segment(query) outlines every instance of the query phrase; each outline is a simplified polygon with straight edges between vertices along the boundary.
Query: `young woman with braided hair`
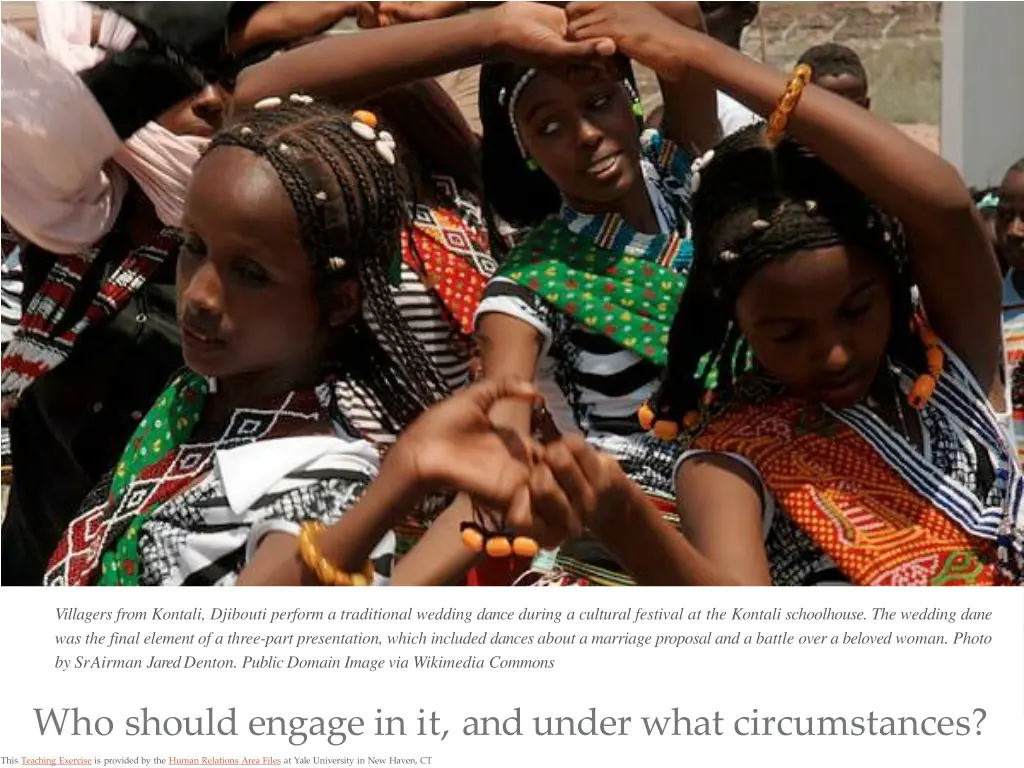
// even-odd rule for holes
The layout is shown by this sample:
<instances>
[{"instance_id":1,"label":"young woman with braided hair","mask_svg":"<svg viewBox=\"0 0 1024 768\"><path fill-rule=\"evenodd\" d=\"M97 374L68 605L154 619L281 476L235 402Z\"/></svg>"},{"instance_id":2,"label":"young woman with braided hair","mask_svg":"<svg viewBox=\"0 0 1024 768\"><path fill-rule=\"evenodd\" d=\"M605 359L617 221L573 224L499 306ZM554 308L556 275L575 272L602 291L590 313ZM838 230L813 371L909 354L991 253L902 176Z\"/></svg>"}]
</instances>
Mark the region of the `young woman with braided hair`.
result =
<instances>
[{"instance_id":1,"label":"young woman with braided hair","mask_svg":"<svg viewBox=\"0 0 1024 768\"><path fill-rule=\"evenodd\" d=\"M299 87L337 99L348 99L481 61L482 171L487 202L504 220L528 234L475 299L482 366L485 376L536 379L548 398L551 425L564 432L582 432L618 454L633 476L672 510L671 474L676 452L644 434L631 415L655 387L664 358L664 342L674 301L657 297L663 283L678 293L689 256L687 234L689 152L710 146L717 138L713 89L693 78L664 84L668 107L667 132L641 139L641 110L628 61L620 58L610 62L595 56L602 45L565 40L565 12L545 4L514 3L476 13L370 31L288 52L243 74L239 87L240 99L253 100L282 87ZM603 550L589 540L561 550L561 565L573 565L575 579L607 583L629 582ZM512 407L494 418L526 439L533 425L529 408ZM699 27L702 18L696 3L665 3L664 11ZM452 540L462 523L487 527L463 506L467 518L454 525L449 517L434 533ZM500 570L501 584L530 563L528 558ZM454 559L466 566L475 559L468 550ZM633 280L644 283L634 296L628 295ZM587 262L587 256L601 252L600 260ZM614 282L614 296L604 293Z\"/></svg>"},{"instance_id":2,"label":"young woman with braided hair","mask_svg":"<svg viewBox=\"0 0 1024 768\"><path fill-rule=\"evenodd\" d=\"M112 474L63 537L45 576L47 584L166 585L318 583L340 585L383 583L393 574L394 524L436 492L463 491L491 506L506 507L528 478L528 470L492 428L486 412L501 398L535 398L530 386L501 381L470 388L439 406L447 385L413 339L390 294L404 212L393 147L370 112L344 113L297 94L263 101L229 129L218 134L196 167L184 210L177 280L178 316L186 365L141 422ZM376 420L394 432L407 428L381 465L379 448L362 436L342 405L355 388L374 404ZM399 366L385 348L404 358Z\"/></svg>"},{"instance_id":3,"label":"young woman with braided hair","mask_svg":"<svg viewBox=\"0 0 1024 768\"><path fill-rule=\"evenodd\" d=\"M569 35L576 39L611 37L620 50L667 77L694 68L768 120L728 138L694 170L695 260L671 335L667 378L640 418L666 439L681 434L693 449L681 460L676 478L682 533L670 530L610 462L573 442L548 447L542 464L565 491L563 503L607 540L642 582L699 584L906 584L929 585L1021 583L1024 563L1024 476L996 414L1004 408L1005 386L1000 374L999 273L991 246L957 170L869 112L812 84L805 68L790 78L654 14L642 4L569 4ZM918 287L927 318L912 316L911 282Z\"/></svg>"}]
</instances>

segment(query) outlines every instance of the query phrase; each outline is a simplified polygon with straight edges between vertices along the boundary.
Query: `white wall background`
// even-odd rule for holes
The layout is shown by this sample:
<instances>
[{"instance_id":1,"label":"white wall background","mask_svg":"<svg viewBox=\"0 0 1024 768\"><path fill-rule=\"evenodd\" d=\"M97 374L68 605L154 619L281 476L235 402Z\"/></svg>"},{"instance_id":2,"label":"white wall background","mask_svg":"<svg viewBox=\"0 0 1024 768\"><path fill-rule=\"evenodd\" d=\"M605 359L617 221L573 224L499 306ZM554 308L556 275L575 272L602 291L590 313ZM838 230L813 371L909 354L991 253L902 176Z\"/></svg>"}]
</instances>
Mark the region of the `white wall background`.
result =
<instances>
[{"instance_id":1,"label":"white wall background","mask_svg":"<svg viewBox=\"0 0 1024 768\"><path fill-rule=\"evenodd\" d=\"M941 150L943 155L960 169L968 183L979 187L999 183L1006 169L1024 154L1024 14L1024 2L948 2L943 5L943 51L941 133Z\"/></svg>"}]
</instances>

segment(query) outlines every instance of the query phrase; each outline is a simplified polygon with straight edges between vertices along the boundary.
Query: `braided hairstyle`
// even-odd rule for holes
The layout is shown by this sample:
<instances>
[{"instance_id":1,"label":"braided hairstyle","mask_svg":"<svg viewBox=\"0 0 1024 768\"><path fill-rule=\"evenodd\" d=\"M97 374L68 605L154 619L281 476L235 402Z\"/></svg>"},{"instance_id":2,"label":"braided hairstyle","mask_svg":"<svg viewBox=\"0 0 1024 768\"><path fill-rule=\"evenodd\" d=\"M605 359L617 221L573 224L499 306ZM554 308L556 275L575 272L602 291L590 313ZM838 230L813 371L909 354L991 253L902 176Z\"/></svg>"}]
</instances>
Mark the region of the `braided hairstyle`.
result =
<instances>
[{"instance_id":1,"label":"braided hairstyle","mask_svg":"<svg viewBox=\"0 0 1024 768\"><path fill-rule=\"evenodd\" d=\"M669 338L667 371L653 406L658 418L680 423L688 413L699 411L713 390L715 404L725 405L733 394L736 382L752 363L753 354L735 322L735 304L744 285L761 267L799 252L843 245L858 247L881 261L889 273L894 297L889 353L895 359L919 371L925 368L924 351L910 328L915 312L904 238L900 226L825 163L792 140L785 139L772 149L765 143L763 125L753 125L725 139L716 149L711 160L695 169L695 185L699 185L693 202L694 260Z\"/></svg>"},{"instance_id":2,"label":"braided hairstyle","mask_svg":"<svg viewBox=\"0 0 1024 768\"><path fill-rule=\"evenodd\" d=\"M359 137L352 129L352 114L303 96L293 96L270 108L249 111L213 139L206 154L224 146L243 147L270 163L280 179L297 216L303 248L310 263L325 317L333 282L358 280L365 310L335 333L325 357L325 373L366 386L381 400L385 412L380 415L381 424L395 434L427 408L450 394L448 385L413 334L391 295L391 275L400 257L400 232L405 219L404 199L394 167L386 162L373 141Z\"/></svg>"},{"instance_id":3,"label":"braided hairstyle","mask_svg":"<svg viewBox=\"0 0 1024 768\"><path fill-rule=\"evenodd\" d=\"M514 227L520 228L536 226L549 216L559 212L561 205L561 193L555 184L540 170L531 170L522 154L514 132L507 101L515 86L531 67L511 62L494 62L483 65L480 72L478 100L479 113L483 132L481 147L481 163L485 198L499 216ZM622 56L614 56L613 64L633 94L637 94L637 83L629 60ZM642 118L638 118L637 140L643 127Z\"/></svg>"}]
</instances>

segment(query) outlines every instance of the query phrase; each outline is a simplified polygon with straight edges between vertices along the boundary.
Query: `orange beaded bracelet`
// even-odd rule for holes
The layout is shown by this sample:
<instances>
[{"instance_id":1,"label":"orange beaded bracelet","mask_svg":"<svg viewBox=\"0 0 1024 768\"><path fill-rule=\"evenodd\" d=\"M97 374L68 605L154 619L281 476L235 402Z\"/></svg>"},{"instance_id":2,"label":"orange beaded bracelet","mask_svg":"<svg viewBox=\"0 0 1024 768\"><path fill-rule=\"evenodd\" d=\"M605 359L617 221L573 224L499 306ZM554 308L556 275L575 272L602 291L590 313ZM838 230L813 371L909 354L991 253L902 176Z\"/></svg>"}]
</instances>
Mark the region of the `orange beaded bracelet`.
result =
<instances>
[{"instance_id":1,"label":"orange beaded bracelet","mask_svg":"<svg viewBox=\"0 0 1024 768\"><path fill-rule=\"evenodd\" d=\"M774 146L780 141L786 130L791 114L801 99L804 90L811 80L812 71L809 65L801 64L796 67L792 78L787 85L786 89L768 120L765 135L766 140L769 146Z\"/></svg>"},{"instance_id":2,"label":"orange beaded bracelet","mask_svg":"<svg viewBox=\"0 0 1024 768\"><path fill-rule=\"evenodd\" d=\"M320 584L328 586L369 586L373 584L374 568L373 563L368 560L360 573L346 573L337 568L323 556L316 542L316 538L327 528L321 521L307 521L302 524L299 537L299 546L300 554L304 564L311 572L315 574Z\"/></svg>"}]
</instances>

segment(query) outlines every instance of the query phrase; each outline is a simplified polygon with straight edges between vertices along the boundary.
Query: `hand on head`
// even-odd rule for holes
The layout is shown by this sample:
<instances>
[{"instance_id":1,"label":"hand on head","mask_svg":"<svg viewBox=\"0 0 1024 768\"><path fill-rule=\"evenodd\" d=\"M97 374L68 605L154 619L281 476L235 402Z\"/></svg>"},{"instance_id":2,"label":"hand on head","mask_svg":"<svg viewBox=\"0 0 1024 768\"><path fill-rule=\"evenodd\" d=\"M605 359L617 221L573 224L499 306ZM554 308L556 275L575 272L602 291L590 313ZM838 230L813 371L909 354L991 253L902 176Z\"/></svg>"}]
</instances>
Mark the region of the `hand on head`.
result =
<instances>
[{"instance_id":1,"label":"hand on head","mask_svg":"<svg viewBox=\"0 0 1024 768\"><path fill-rule=\"evenodd\" d=\"M670 17L650 3L628 2L572 2L566 6L567 39L593 43L602 55L619 52L657 71L664 78L671 70L666 57L679 52L667 50L663 41L657 38L659 31L680 26L703 32L704 22L698 3L675 3Z\"/></svg>"},{"instance_id":2,"label":"hand on head","mask_svg":"<svg viewBox=\"0 0 1024 768\"><path fill-rule=\"evenodd\" d=\"M524 2L520 3L506 3L495 10L495 30L499 43L499 50L516 61L538 67L570 61L586 60L598 56L610 56L616 54L616 45L608 35L593 34L584 39L576 39L570 34L569 19L565 10L541 3Z\"/></svg>"},{"instance_id":3,"label":"hand on head","mask_svg":"<svg viewBox=\"0 0 1024 768\"><path fill-rule=\"evenodd\" d=\"M566 61L613 55L616 49L612 40L598 35L590 35L585 39L574 39L568 32L568 21L565 9L556 5L568 5L530 2L503 3L489 12L493 21L492 30L497 39L499 50L510 59L535 66L542 66ZM466 2L357 2L356 16L360 27L366 29L389 27L401 24L435 20L460 14L469 9Z\"/></svg>"}]
</instances>

